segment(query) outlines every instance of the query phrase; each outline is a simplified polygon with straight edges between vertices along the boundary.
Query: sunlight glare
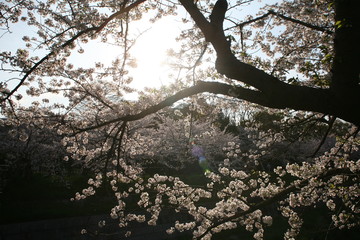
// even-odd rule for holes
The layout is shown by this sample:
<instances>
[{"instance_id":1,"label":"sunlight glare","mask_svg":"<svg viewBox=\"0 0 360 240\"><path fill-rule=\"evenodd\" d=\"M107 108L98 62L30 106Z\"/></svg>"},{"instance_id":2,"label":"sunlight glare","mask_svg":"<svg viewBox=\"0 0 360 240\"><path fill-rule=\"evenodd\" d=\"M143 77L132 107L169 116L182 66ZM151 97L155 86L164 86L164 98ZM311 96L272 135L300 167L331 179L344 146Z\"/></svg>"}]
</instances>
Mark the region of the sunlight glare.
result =
<instances>
[{"instance_id":1,"label":"sunlight glare","mask_svg":"<svg viewBox=\"0 0 360 240\"><path fill-rule=\"evenodd\" d=\"M137 67L129 70L134 79L131 86L139 90L145 87L158 87L169 84L172 80L168 78L170 68L168 61L167 50L177 45L175 39L178 35L180 31L174 18L167 17L149 25L148 29L139 37L131 50L131 54L136 60Z\"/></svg>"}]
</instances>

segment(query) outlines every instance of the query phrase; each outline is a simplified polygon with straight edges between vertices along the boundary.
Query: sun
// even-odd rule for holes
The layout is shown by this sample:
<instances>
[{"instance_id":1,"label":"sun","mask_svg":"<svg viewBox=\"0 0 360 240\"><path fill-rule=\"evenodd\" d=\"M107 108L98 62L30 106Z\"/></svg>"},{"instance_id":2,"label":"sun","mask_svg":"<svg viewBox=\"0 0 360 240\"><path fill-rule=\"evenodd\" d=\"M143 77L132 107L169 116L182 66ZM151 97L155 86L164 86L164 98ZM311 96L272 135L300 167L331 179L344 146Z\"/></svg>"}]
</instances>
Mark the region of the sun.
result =
<instances>
[{"instance_id":1,"label":"sun","mask_svg":"<svg viewBox=\"0 0 360 240\"><path fill-rule=\"evenodd\" d=\"M132 75L134 80L131 84L131 86L139 90L145 87L158 87L169 84L172 81L168 77L170 66L168 62L167 50L177 45L176 38L180 31L174 18L167 17L152 24L149 23L147 30L140 35L130 52L132 56L136 59L136 63L137 67L130 70L130 74Z\"/></svg>"}]
</instances>

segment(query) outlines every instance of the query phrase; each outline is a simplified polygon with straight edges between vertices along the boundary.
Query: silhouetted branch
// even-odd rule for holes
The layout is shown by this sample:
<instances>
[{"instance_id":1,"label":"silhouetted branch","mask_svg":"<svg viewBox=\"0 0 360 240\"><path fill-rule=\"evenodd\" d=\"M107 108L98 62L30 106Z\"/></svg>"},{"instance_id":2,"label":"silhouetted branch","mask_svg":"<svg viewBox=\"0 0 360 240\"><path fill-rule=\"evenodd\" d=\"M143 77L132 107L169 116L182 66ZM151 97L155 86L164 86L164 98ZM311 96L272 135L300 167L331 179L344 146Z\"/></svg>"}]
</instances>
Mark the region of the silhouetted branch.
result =
<instances>
[{"instance_id":1,"label":"silhouetted branch","mask_svg":"<svg viewBox=\"0 0 360 240\"><path fill-rule=\"evenodd\" d=\"M336 119L337 118L332 116L329 121L328 123L328 127L326 132L323 137L317 148L314 152L310 157L315 157L318 152L328 136L328 135L330 132Z\"/></svg>"},{"instance_id":2,"label":"silhouetted branch","mask_svg":"<svg viewBox=\"0 0 360 240\"><path fill-rule=\"evenodd\" d=\"M88 28L79 32L74 36L61 45L59 48L54 50L49 53L28 70L18 84L8 93L6 97L0 99L0 103L4 102L10 98L24 83L29 76L42 64L51 57L56 55L59 50L63 49L71 44L77 39L82 36L91 32L95 31L95 34L100 32L111 20L118 17L134 8L145 1L147 0L139 0L128 6L123 8L106 19L104 21L100 26Z\"/></svg>"},{"instance_id":3,"label":"silhouetted branch","mask_svg":"<svg viewBox=\"0 0 360 240\"><path fill-rule=\"evenodd\" d=\"M236 26L226 29L227 30L236 27L240 27L241 29L245 26L258 21L266 18L271 15L273 15L280 18L290 22L304 26L311 29L327 33L328 34L333 34L334 32L330 30L323 27L317 26L300 20L289 17L274 11L275 10L270 10L265 14L263 15L249 20L236 25Z\"/></svg>"},{"instance_id":4,"label":"silhouetted branch","mask_svg":"<svg viewBox=\"0 0 360 240\"><path fill-rule=\"evenodd\" d=\"M200 239L204 236L214 228L224 223L231 221L235 221L239 218L251 213L259 209L261 210L262 209L276 202L278 202L284 199L291 193L299 190L302 186L306 186L313 177L317 178L318 180L322 179L322 180L330 177L342 174L350 174L352 173L349 169L345 168L343 169L335 168L337 169L332 169L322 173L316 176L310 177L301 181L299 184L289 186L283 190L279 192L273 196L249 208L248 210L240 212L230 217L219 220L221 221L216 222L203 233L199 238Z\"/></svg>"}]
</instances>

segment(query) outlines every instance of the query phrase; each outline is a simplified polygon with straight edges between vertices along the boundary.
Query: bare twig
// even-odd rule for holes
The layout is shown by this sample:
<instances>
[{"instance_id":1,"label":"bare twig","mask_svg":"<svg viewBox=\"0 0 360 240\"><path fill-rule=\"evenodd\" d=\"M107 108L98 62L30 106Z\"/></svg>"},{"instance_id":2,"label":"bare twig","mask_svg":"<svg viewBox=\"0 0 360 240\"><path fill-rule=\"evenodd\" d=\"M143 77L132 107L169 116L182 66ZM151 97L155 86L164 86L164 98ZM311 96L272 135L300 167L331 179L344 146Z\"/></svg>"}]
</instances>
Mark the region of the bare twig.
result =
<instances>
[{"instance_id":1,"label":"bare twig","mask_svg":"<svg viewBox=\"0 0 360 240\"><path fill-rule=\"evenodd\" d=\"M324 143L330 132L336 119L336 117L332 116L329 121L327 130L323 137L318 146L314 152L310 157L315 157L318 152L319 151L321 147Z\"/></svg>"},{"instance_id":2,"label":"bare twig","mask_svg":"<svg viewBox=\"0 0 360 240\"><path fill-rule=\"evenodd\" d=\"M230 28L224 29L227 30L228 30L235 27L239 27L241 29L245 26L263 19L269 17L267 16L273 15L283 19L290 22L304 26L311 29L327 33L328 34L333 34L334 32L324 27L322 27L305 22L297 19L286 16L282 14L278 13L273 10L269 10L266 14L263 14L263 15L249 20L236 25Z\"/></svg>"},{"instance_id":3,"label":"bare twig","mask_svg":"<svg viewBox=\"0 0 360 240\"><path fill-rule=\"evenodd\" d=\"M20 81L4 98L0 99L0 103L4 102L10 98L24 83L26 80L37 68L51 57L57 55L58 51L72 44L75 40L84 35L95 31L95 34L98 33L103 30L103 29L109 22L115 18L116 18L136 7L142 3L146 1L147 0L139 0L128 6L123 8L106 19L104 21L100 26L88 28L79 32L74 36L61 45L59 48L52 51L35 64L28 70Z\"/></svg>"}]
</instances>

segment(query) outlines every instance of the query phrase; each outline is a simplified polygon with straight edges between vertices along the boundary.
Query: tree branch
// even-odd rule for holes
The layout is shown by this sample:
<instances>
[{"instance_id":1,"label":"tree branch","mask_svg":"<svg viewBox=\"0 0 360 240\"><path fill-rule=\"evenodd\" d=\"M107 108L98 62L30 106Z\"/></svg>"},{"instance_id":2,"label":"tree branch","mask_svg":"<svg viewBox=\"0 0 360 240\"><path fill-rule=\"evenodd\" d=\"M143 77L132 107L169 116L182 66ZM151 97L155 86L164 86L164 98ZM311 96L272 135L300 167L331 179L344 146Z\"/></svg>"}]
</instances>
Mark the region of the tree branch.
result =
<instances>
[{"instance_id":1,"label":"tree branch","mask_svg":"<svg viewBox=\"0 0 360 240\"><path fill-rule=\"evenodd\" d=\"M147 0L139 0L135 2L126 7L124 7L119 11L113 14L109 17L100 25L96 31L96 33L100 32L110 21L116 18L121 16L123 13L128 12L132 9L136 7L142 3L146 1Z\"/></svg>"},{"instance_id":2,"label":"tree branch","mask_svg":"<svg viewBox=\"0 0 360 240\"><path fill-rule=\"evenodd\" d=\"M311 29L327 33L328 34L333 34L334 32L324 27L319 26L315 25L296 19L289 17L274 11L275 10L269 10L267 13L257 17L241 23L237 24L236 25L226 29L227 30L237 27L242 28L247 25L258 21L268 17L268 16L273 15L283 19L290 22L304 26Z\"/></svg>"},{"instance_id":3,"label":"tree branch","mask_svg":"<svg viewBox=\"0 0 360 240\"><path fill-rule=\"evenodd\" d=\"M139 0L123 8L106 19L104 21L100 26L88 28L79 32L74 36L61 45L59 48L54 50L49 53L28 70L20 81L13 89L10 93L8 93L6 97L0 99L0 103L4 102L10 98L24 83L29 76L30 75L42 64L51 57L56 55L59 50L64 48L68 46L74 42L77 39L82 36L91 32L95 31L95 34L98 33L103 30L104 27L112 20L118 17L136 7L142 3L146 1L147 0Z\"/></svg>"},{"instance_id":4,"label":"tree branch","mask_svg":"<svg viewBox=\"0 0 360 240\"><path fill-rule=\"evenodd\" d=\"M357 7L358 1L354 0L337 0L335 3L335 23L336 27L335 32L334 47L335 53L332 70L333 75L332 79L331 88L339 94L345 90L343 95L347 95L348 90L355 89L360 92L360 67L360 62L359 58L360 54L360 47L359 43L360 39L360 17Z\"/></svg>"},{"instance_id":5,"label":"tree branch","mask_svg":"<svg viewBox=\"0 0 360 240\"><path fill-rule=\"evenodd\" d=\"M267 199L249 208L248 210L240 212L230 217L221 220L216 222L209 228L199 237L200 239L208 233L212 229L220 225L229 221L233 221L239 218L251 213L255 211L255 210L262 209L274 203L284 199L291 193L297 191L303 186L307 185L312 178L323 179L325 179L336 175L345 174L351 174L352 172L348 169L346 168L342 169L336 168L338 169L332 169L322 173L317 176L314 176L303 180L297 185L292 185L279 192L270 198Z\"/></svg>"},{"instance_id":6,"label":"tree branch","mask_svg":"<svg viewBox=\"0 0 360 240\"><path fill-rule=\"evenodd\" d=\"M179 0L186 10L191 16L204 35L206 41L211 42L217 54L216 68L219 73L224 74L228 77L234 79L241 81L254 87L261 90L264 82L262 78L268 78L269 76L265 72L261 71L250 65L239 62L236 58L232 53L230 46L227 40L223 31L222 26L215 24L215 26L209 23L197 7L192 0ZM237 71L233 71L234 68Z\"/></svg>"},{"instance_id":7,"label":"tree branch","mask_svg":"<svg viewBox=\"0 0 360 240\"><path fill-rule=\"evenodd\" d=\"M232 89L232 86L225 84L214 82L199 82L193 86L180 91L157 104L150 107L144 110L139 113L131 115L123 116L92 126L86 128L78 129L80 133L81 132L95 129L100 128L109 124L121 121L127 121L125 122L135 121L143 118L151 114L155 113L164 108L170 106L176 102L187 97L200 93L207 92L228 95L230 90Z\"/></svg>"},{"instance_id":8,"label":"tree branch","mask_svg":"<svg viewBox=\"0 0 360 240\"><path fill-rule=\"evenodd\" d=\"M24 83L29 76L30 75L43 63L51 57L56 55L56 54L58 50L59 49L54 50L49 53L44 57L32 66L25 74L20 81L13 89L10 93L7 94L7 96L1 99L0 98L0 103L1 103L5 101L11 97ZM59 47L62 49L68 46L81 36L97 29L97 27L93 27L91 28L86 29L82 31L81 31L74 36Z\"/></svg>"},{"instance_id":9,"label":"tree branch","mask_svg":"<svg viewBox=\"0 0 360 240\"><path fill-rule=\"evenodd\" d=\"M330 30L323 27L317 26L300 20L285 16L285 15L276 12L273 10L271 10L267 13L274 15L287 21L301 25L311 29L327 33L328 34L333 34L333 31Z\"/></svg>"},{"instance_id":10,"label":"tree branch","mask_svg":"<svg viewBox=\"0 0 360 240\"><path fill-rule=\"evenodd\" d=\"M234 86L217 82L208 82L200 81L195 85L180 91L159 103L148 108L136 114L123 116L92 126L80 129L78 127L79 132L100 128L109 124L121 121L135 121L143 118L173 104L178 101L187 97L201 93L208 93L219 94L244 100L267 107L280 109L291 108L295 110L299 110L319 112L330 114L336 111L327 103L331 102L331 95L329 90L323 89L316 89L303 86L296 86L283 83L283 87L275 88L271 94L238 86Z\"/></svg>"},{"instance_id":11,"label":"tree branch","mask_svg":"<svg viewBox=\"0 0 360 240\"><path fill-rule=\"evenodd\" d=\"M359 86L356 86L351 89L347 88L344 94L336 96L333 91L303 86L297 86L283 82L280 80L253 66L242 62L234 56L228 43L223 30L219 25L214 26L208 22L200 11L191 0L179 0L193 19L204 35L206 40L212 44L217 54L217 59L215 65L217 71L227 77L241 82L251 86L258 90L257 95L261 94L261 98L255 98L254 103L258 103L264 106L275 108L291 108L295 110L301 110L318 112L335 116L360 126L360 112L353 110L358 108L358 104L360 101ZM359 52L360 46L358 43L360 30L351 41L355 46L355 53L351 53L351 57L343 57L354 61L345 68L350 71L353 80L356 76L357 83L359 80ZM289 18L288 19L300 24L307 24ZM345 74L338 74L339 79L344 78ZM349 33L348 38L353 37L350 33L354 34L353 29ZM346 53L350 52L352 47L347 47ZM346 40L341 43L346 46ZM339 61L338 65L345 65ZM353 24L358 27L358 22ZM241 96L236 97L246 100ZM312 26L308 25L308 27L317 28ZM345 2L354 0L344 0ZM270 12L269 14L275 14Z\"/></svg>"},{"instance_id":12,"label":"tree branch","mask_svg":"<svg viewBox=\"0 0 360 240\"><path fill-rule=\"evenodd\" d=\"M269 16L270 14L271 16L271 11L269 11L269 12L263 15L249 20L236 25L236 26L233 27L238 27L243 28L244 26L252 23L263 19Z\"/></svg>"},{"instance_id":13,"label":"tree branch","mask_svg":"<svg viewBox=\"0 0 360 240\"><path fill-rule=\"evenodd\" d=\"M316 156L317 152L318 153L322 146L325 142L331 130L336 119L336 117L331 116L329 121L328 123L328 127L326 132L323 137L318 146L314 152L310 157L312 158Z\"/></svg>"}]
</instances>

